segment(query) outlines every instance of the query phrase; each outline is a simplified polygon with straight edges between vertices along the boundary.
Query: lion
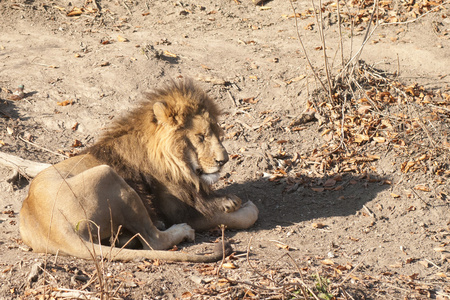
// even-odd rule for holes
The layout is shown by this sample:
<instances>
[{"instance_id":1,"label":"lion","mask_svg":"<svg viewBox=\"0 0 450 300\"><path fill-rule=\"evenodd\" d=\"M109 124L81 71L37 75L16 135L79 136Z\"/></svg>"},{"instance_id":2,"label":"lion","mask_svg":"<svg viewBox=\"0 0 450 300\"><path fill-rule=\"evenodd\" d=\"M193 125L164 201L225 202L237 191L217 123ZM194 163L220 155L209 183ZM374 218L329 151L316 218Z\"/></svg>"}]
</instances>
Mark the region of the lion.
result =
<instances>
[{"instance_id":1,"label":"lion","mask_svg":"<svg viewBox=\"0 0 450 300\"><path fill-rule=\"evenodd\" d=\"M228 159L228 154L221 142L222 131L218 124L219 109L207 94L190 81L172 82L161 89L147 95L146 99L139 107L113 123L99 141L78 155L49 167L38 174L31 182L28 194L20 211L20 232L23 242L37 252L72 256L85 259L92 259L100 254L114 260L132 260L137 258L160 259L172 261L211 262L222 258L223 253L219 249L210 255L200 255L170 251L164 251L185 240L194 241L194 230L207 230L222 224L231 229L245 229L251 227L258 219L258 209L251 201L241 204L241 199L234 195L222 195L214 191L211 186L219 179L219 172ZM141 249L131 249L118 246L114 240L122 231L126 237L137 236Z\"/></svg>"}]
</instances>

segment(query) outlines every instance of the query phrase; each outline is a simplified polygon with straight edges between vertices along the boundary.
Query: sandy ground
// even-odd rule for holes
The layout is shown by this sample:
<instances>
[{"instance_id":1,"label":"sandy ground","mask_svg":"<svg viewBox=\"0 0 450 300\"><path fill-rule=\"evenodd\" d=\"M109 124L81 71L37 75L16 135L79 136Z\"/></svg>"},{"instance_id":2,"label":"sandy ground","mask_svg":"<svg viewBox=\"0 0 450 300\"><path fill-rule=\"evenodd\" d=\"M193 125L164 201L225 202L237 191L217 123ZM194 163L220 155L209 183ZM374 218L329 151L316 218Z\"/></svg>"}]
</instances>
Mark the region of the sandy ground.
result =
<instances>
[{"instance_id":1,"label":"sandy ground","mask_svg":"<svg viewBox=\"0 0 450 300\"><path fill-rule=\"evenodd\" d=\"M55 163L95 142L112 119L135 107L144 93L178 78L191 77L216 100L225 113L221 122L226 134L224 143L231 158L217 187L237 194L244 200L251 200L260 208L260 218L254 227L246 231L225 231L236 251L235 269L221 269L221 279L215 274L218 264L200 265L145 261L104 264L106 286L100 287L93 262L61 257L47 257L27 251L18 234L18 213L28 188L28 180L8 184L11 169L0 168L0 274L2 299L45 297L77 298L106 296L131 299L218 298L241 298L256 299L302 297L299 286L301 280L321 298L334 296L338 299L450 299L450 242L448 185L450 86L450 19L448 2L383 2L379 12L379 19L405 23L377 27L363 49L360 59L389 78L391 86L401 82L404 99L409 99L407 87L416 84L415 91L423 103L415 106L398 99L376 116L414 117L411 128L399 121L397 131L406 138L392 137L387 141L376 139L351 146L353 160L342 167L343 160L327 166L325 157L334 159L333 153L324 154L333 141L338 144L333 116L333 109L325 93L312 93L321 87L314 79L298 40L290 1L275 0L258 7L248 1L193 0L179 1L43 1L18 1L0 1L0 151L40 162ZM309 1L300 0L293 3L299 16L299 30L308 55L321 78L325 80L323 46ZM358 3L354 1L342 6L343 14L358 16L352 27L347 17L343 22L343 52L347 61L359 50L368 26L372 3ZM323 13L326 48L333 76L340 72L339 32L335 5L325 2ZM183 251L203 252L220 234L215 231L197 234L196 244L180 244ZM314 107L319 120L290 126L307 109ZM46 260L46 270L34 282L27 277L34 264ZM17 101L8 100L19 83L25 86L25 98ZM374 81L366 80L363 89L374 92ZM66 16L70 12L85 6L78 16ZM420 14L435 10L414 21ZM80 141L83 147L71 147ZM331 139L327 129L335 133Z\"/></svg>"}]
</instances>

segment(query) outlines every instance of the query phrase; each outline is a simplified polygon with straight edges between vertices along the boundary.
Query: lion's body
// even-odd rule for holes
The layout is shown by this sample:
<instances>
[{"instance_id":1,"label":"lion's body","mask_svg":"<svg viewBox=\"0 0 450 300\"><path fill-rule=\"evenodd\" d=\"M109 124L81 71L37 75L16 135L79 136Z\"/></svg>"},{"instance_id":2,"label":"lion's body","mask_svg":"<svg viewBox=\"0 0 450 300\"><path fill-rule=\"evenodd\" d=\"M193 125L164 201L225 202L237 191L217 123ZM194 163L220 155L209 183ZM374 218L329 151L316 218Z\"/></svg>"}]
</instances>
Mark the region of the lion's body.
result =
<instances>
[{"instance_id":1,"label":"lion's body","mask_svg":"<svg viewBox=\"0 0 450 300\"><path fill-rule=\"evenodd\" d=\"M59 253L88 259L93 257L91 249L95 249L95 255L111 253L113 259L126 260L138 257L167 259L177 261L211 261L220 258L220 253L210 256L202 256L173 252L148 250L166 249L184 240L194 239L194 229L203 230L222 224L230 228L242 229L250 227L257 220L258 210L251 201L242 206L240 199L232 195L218 195L210 189L210 184L217 180L220 168L228 160L228 156L220 141L220 129L217 124L218 110L208 96L188 82L177 84L149 95L149 100L132 113L116 122L100 141L80 155L66 160L39 173L33 181L20 213L20 229L22 240L36 252ZM119 227L131 234L138 234L144 250L119 249L96 245L99 240L104 241L118 233ZM163 232L157 229L153 223L163 224L171 227Z\"/></svg>"}]
</instances>

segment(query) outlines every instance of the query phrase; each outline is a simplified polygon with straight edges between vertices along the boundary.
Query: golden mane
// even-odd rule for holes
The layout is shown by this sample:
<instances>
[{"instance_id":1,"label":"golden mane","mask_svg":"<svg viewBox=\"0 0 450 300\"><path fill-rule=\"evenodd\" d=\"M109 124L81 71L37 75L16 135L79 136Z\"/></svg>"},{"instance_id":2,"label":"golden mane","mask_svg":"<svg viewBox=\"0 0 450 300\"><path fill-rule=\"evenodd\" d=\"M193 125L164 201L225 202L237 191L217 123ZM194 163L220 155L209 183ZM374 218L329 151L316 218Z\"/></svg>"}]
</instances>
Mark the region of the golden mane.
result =
<instances>
[{"instance_id":1,"label":"golden mane","mask_svg":"<svg viewBox=\"0 0 450 300\"><path fill-rule=\"evenodd\" d=\"M189 159L185 150L189 147L182 131L193 129L192 120L196 115L208 116L210 124L216 124L220 113L216 105L206 93L194 85L190 80L174 82L166 87L147 94L144 102L129 113L113 122L108 130L94 146L86 150L85 153L90 153L114 168L133 188L140 189L132 182L147 181L158 181L164 184L171 193L187 203L192 201L194 190L197 198L203 195L208 195L211 191L210 187L202 181L189 164ZM164 105L167 118L164 122L159 121L155 115L154 108L157 103ZM151 175L152 178L138 178L142 176Z\"/></svg>"}]
</instances>

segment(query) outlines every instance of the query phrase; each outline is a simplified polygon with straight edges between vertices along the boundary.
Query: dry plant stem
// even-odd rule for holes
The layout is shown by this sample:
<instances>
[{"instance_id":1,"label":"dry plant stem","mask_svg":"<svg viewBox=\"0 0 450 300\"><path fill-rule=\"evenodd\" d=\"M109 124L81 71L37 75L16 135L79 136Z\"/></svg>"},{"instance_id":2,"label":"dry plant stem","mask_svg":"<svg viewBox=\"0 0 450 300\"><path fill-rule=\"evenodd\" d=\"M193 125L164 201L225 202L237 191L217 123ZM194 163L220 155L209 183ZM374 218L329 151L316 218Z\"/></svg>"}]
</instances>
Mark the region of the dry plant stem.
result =
<instances>
[{"instance_id":1,"label":"dry plant stem","mask_svg":"<svg viewBox=\"0 0 450 300\"><path fill-rule=\"evenodd\" d=\"M225 261L226 256L225 249L225 244L224 237L225 225L222 224L218 227L220 227L222 236L222 245L223 257L219 266L216 273L216 276L219 277L220 270L221 270L223 265Z\"/></svg>"},{"instance_id":2,"label":"dry plant stem","mask_svg":"<svg viewBox=\"0 0 450 300\"><path fill-rule=\"evenodd\" d=\"M343 45L342 28L342 24L340 6L340 0L336 0L337 2L337 14L338 22L339 38L341 57L341 66L343 67L345 62L344 61Z\"/></svg>"},{"instance_id":3,"label":"dry plant stem","mask_svg":"<svg viewBox=\"0 0 450 300\"><path fill-rule=\"evenodd\" d=\"M101 269L100 267L96 256L94 246L91 253L90 251L90 253L92 258L94 262L96 268L98 280L99 282L101 294L101 299L103 299L104 293L104 283L102 271L103 267L103 264ZM71 172L67 172L69 173L65 176L62 176L62 175L57 168L55 168L54 164L52 167L56 170L63 180L60 186L60 189L64 183L65 184L67 185L74 196L77 197L75 193L70 186L67 181L67 178ZM50 227L51 229L53 219L56 202L58 197L59 191L58 191L55 197L54 203L52 209L50 221ZM51 231L50 229L47 238L47 244L46 248L45 255L47 258L48 252L48 244ZM90 228L89 226L89 230L88 230L91 242L93 245L93 240ZM74 165L72 169L77 167L76 166L83 160L81 159L78 163ZM95 224L93 224L97 226L98 231L101 229ZM99 238L100 237L100 233L98 233ZM82 206L83 210L85 209ZM89 220L86 221L90 222ZM99 242L100 244L100 239Z\"/></svg>"},{"instance_id":4,"label":"dry plant stem","mask_svg":"<svg viewBox=\"0 0 450 300\"><path fill-rule=\"evenodd\" d=\"M132 16L132 13L130 9L124 0L122 3L123 5L127 10L130 16L131 14Z\"/></svg>"},{"instance_id":5,"label":"dry plant stem","mask_svg":"<svg viewBox=\"0 0 450 300\"><path fill-rule=\"evenodd\" d=\"M328 93L331 102L333 102L332 91L333 86L331 82L329 66L326 48L326 41L324 36L324 32L322 8L322 2L323 1L319 0L319 16L317 16L316 8L315 7L314 0L311 0L312 6L313 6L313 10L316 20L316 22L319 28L319 34L321 39L323 51L324 61L324 65L328 84L328 88L326 90Z\"/></svg>"},{"instance_id":6,"label":"dry plant stem","mask_svg":"<svg viewBox=\"0 0 450 300\"><path fill-rule=\"evenodd\" d=\"M421 197L420 196L412 187L410 190L424 203L427 207L431 205L428 203Z\"/></svg>"},{"instance_id":7,"label":"dry plant stem","mask_svg":"<svg viewBox=\"0 0 450 300\"><path fill-rule=\"evenodd\" d=\"M246 256L247 262L251 269L259 276L263 278L272 282L278 286L281 286L277 289L283 289L288 286L293 286L293 285L297 286L299 284L280 284L274 281L274 280L259 272L250 262L249 256L250 252L250 247L253 236L252 236L249 241L247 248L247 254ZM306 284L306 282L305 284L302 278L300 281L299 279L301 290L305 297L306 300L307 298L303 289L302 286L306 288L311 295L317 300L320 300ZM288 254L290 253L284 253L280 258L280 259L285 256L287 255L294 263L300 275L301 276L302 276L300 270L295 262L295 260ZM256 287L261 288L263 287L256 286Z\"/></svg>"},{"instance_id":8,"label":"dry plant stem","mask_svg":"<svg viewBox=\"0 0 450 300\"><path fill-rule=\"evenodd\" d=\"M373 10L370 19L368 23L368 26L361 46L354 56L349 60L341 72L340 75L342 75L352 63L356 60L356 63L354 63L351 72L348 74L353 74L354 69L358 62L363 49L366 44L371 36L372 36L374 32L377 28L378 24L374 27L372 31L370 31L371 25L374 18L374 16L378 6L378 0L374 0Z\"/></svg>"},{"instance_id":9,"label":"dry plant stem","mask_svg":"<svg viewBox=\"0 0 450 300\"><path fill-rule=\"evenodd\" d=\"M346 276L341 282L336 285L339 287L340 287L347 281L351 274L353 274L357 269L363 262L365 260L369 253L365 253L367 254L365 255L364 256L358 263Z\"/></svg>"},{"instance_id":10,"label":"dry plant stem","mask_svg":"<svg viewBox=\"0 0 450 300\"><path fill-rule=\"evenodd\" d=\"M295 22L296 32L298 39L306 58L309 65L316 80L320 83L324 90L328 90L327 89L325 85L318 76L318 75L313 66L310 60L308 55L301 38L297 20L295 8L293 4L292 0L290 0L291 7L293 11L294 15Z\"/></svg>"},{"instance_id":11,"label":"dry plant stem","mask_svg":"<svg viewBox=\"0 0 450 300\"><path fill-rule=\"evenodd\" d=\"M48 149L38 145L32 142L28 141L21 137L19 137L19 139L26 143L27 143L37 148L48 152L53 154L61 156L65 158L68 158L68 156L54 151Z\"/></svg>"},{"instance_id":12,"label":"dry plant stem","mask_svg":"<svg viewBox=\"0 0 450 300\"><path fill-rule=\"evenodd\" d=\"M300 269L295 261L289 253L284 254L287 255L289 257L296 268L301 278L299 281L301 283L300 287L303 295L304 295L305 299L307 299L307 296L305 291L304 289L305 287L312 296L317 300L320 300L309 288L304 281L303 278L302 274Z\"/></svg>"}]
</instances>

